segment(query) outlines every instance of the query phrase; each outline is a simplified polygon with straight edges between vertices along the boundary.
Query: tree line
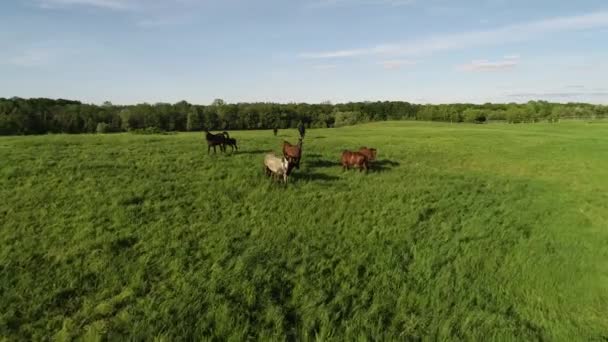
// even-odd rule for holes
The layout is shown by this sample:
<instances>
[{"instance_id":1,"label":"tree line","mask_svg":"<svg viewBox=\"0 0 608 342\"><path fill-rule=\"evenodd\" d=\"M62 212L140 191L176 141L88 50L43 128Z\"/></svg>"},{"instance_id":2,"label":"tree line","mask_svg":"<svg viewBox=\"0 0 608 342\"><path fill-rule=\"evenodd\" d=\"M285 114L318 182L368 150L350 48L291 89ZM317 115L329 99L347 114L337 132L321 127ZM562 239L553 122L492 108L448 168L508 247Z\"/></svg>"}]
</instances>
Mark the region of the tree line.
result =
<instances>
[{"instance_id":1,"label":"tree line","mask_svg":"<svg viewBox=\"0 0 608 342\"><path fill-rule=\"evenodd\" d=\"M58 133L101 133L133 131L137 132L221 130L250 129L295 128L301 122L310 128L336 127L374 121L397 120L411 120L482 123L494 121L501 121L513 123L557 122L561 119L585 119L608 118L608 106L574 103L562 104L543 101L533 101L523 104L456 104L424 105L398 101L358 102L339 104L324 103L318 104L294 103L287 104L267 103L240 103L230 104L218 99L209 105L196 105L183 101L173 104L164 103L128 105L114 105L108 101L101 105L87 104L72 100L37 98L30 99L16 98L0 98L0 135L12 135Z\"/></svg>"}]
</instances>

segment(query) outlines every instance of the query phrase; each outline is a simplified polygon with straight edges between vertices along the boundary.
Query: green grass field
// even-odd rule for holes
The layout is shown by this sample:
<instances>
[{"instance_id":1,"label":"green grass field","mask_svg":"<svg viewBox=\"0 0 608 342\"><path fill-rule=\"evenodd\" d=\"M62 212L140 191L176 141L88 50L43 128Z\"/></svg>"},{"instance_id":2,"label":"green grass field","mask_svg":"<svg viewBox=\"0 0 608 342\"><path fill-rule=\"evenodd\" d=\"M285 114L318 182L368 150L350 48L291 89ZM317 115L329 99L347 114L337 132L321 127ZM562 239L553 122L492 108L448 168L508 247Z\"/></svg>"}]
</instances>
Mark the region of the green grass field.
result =
<instances>
[{"instance_id":1,"label":"green grass field","mask_svg":"<svg viewBox=\"0 0 608 342\"><path fill-rule=\"evenodd\" d=\"M518 125L455 125L434 123L388 122L336 129L308 130L301 167L286 186L271 183L261 172L264 151L279 151L283 138L296 143L296 130L281 130L277 138L269 131L233 132L242 150L232 155L208 155L202 134L146 135L59 135L0 138L0 340L130 339L135 340L316 340L499 340L608 341L608 123L575 123ZM343 172L338 164L341 150L366 145L378 148L378 161L373 173Z\"/></svg>"}]
</instances>

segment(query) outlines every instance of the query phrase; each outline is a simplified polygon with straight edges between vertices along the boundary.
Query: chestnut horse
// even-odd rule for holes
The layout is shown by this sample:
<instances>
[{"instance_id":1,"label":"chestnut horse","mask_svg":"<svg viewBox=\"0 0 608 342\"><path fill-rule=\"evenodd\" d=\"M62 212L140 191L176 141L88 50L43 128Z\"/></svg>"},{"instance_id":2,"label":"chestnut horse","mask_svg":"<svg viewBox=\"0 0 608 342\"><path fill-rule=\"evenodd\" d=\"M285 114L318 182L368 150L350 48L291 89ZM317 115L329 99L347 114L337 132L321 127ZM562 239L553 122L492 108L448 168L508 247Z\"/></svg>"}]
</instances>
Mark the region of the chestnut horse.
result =
<instances>
[{"instance_id":1,"label":"chestnut horse","mask_svg":"<svg viewBox=\"0 0 608 342\"><path fill-rule=\"evenodd\" d=\"M299 169L301 156L302 156L302 148L303 142L302 138L300 138L297 145L293 145L286 141L283 142L283 149L282 147L284 157L290 162L290 168L289 173L294 167Z\"/></svg>"},{"instance_id":2,"label":"chestnut horse","mask_svg":"<svg viewBox=\"0 0 608 342\"><path fill-rule=\"evenodd\" d=\"M364 170L367 172L369 165L368 159L363 153L344 150L341 156L341 164L344 170L348 170L352 167L355 168L359 168L361 172Z\"/></svg>"},{"instance_id":3,"label":"chestnut horse","mask_svg":"<svg viewBox=\"0 0 608 342\"><path fill-rule=\"evenodd\" d=\"M359 150L359 152L365 155L370 162L376 160L376 155L377 151L375 148L361 147Z\"/></svg>"}]
</instances>

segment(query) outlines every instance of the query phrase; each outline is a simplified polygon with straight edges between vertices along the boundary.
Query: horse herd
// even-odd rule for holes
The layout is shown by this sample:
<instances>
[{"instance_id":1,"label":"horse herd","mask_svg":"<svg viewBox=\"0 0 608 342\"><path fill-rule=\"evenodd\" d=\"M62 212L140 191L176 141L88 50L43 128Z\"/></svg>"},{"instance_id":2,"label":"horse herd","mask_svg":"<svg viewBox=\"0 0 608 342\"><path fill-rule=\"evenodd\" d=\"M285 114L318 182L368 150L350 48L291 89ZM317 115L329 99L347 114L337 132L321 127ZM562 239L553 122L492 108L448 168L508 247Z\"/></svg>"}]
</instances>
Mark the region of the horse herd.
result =
<instances>
[{"instance_id":1,"label":"horse herd","mask_svg":"<svg viewBox=\"0 0 608 342\"><path fill-rule=\"evenodd\" d=\"M233 152L235 149L238 151L237 141L233 138L230 138L229 134L225 131L221 133L217 134L213 134L208 131L205 131L206 135L206 139L208 147L208 154L213 146L214 153L216 153L216 146L219 146L221 152L226 152L226 146L230 146Z\"/></svg>"},{"instance_id":2,"label":"horse herd","mask_svg":"<svg viewBox=\"0 0 608 342\"><path fill-rule=\"evenodd\" d=\"M282 179L283 183L287 183L288 179L294 168L299 169L302 155L303 137L301 136L297 144L293 145L287 141L284 141L282 147L283 157L277 157L273 152L267 153L264 157L263 168L266 175L276 179ZM361 171L368 170L372 161L376 160L376 154L377 150L374 148L362 147L357 151L343 150L341 156L341 164L344 170L348 170L351 168L357 168ZM205 136L208 147L208 154L213 149L216 154L216 147L219 146L221 152L226 152L226 146L230 146L233 151L238 148L236 139L230 137L228 133L224 132L217 134L213 134L205 130Z\"/></svg>"}]
</instances>

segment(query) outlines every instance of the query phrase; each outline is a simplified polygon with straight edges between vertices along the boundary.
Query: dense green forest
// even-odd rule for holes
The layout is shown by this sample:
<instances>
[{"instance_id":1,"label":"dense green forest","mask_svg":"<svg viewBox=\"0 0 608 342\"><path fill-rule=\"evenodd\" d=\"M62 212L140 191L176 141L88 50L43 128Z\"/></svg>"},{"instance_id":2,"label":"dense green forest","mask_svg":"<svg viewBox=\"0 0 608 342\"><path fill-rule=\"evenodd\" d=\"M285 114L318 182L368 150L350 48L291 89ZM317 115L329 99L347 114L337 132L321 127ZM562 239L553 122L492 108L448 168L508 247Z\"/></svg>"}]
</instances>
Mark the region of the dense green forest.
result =
<instances>
[{"instance_id":1,"label":"dense green forest","mask_svg":"<svg viewBox=\"0 0 608 342\"><path fill-rule=\"evenodd\" d=\"M196 131L204 129L214 130L286 128L295 127L301 121L309 127L335 127L373 121L396 120L411 120L484 123L490 121L504 121L512 123L537 122L543 121L556 122L564 118L608 118L608 106L577 103L561 104L535 100L524 104L461 104L421 105L395 101L361 102L338 104L325 103L317 104L293 103L288 104L266 103L244 103L230 104L218 99L209 105L194 105L183 101L173 104L164 103L123 106L107 102L101 105L85 104L78 101L45 99L0 98L0 135L59 133L99 133L133 131Z\"/></svg>"}]
</instances>

